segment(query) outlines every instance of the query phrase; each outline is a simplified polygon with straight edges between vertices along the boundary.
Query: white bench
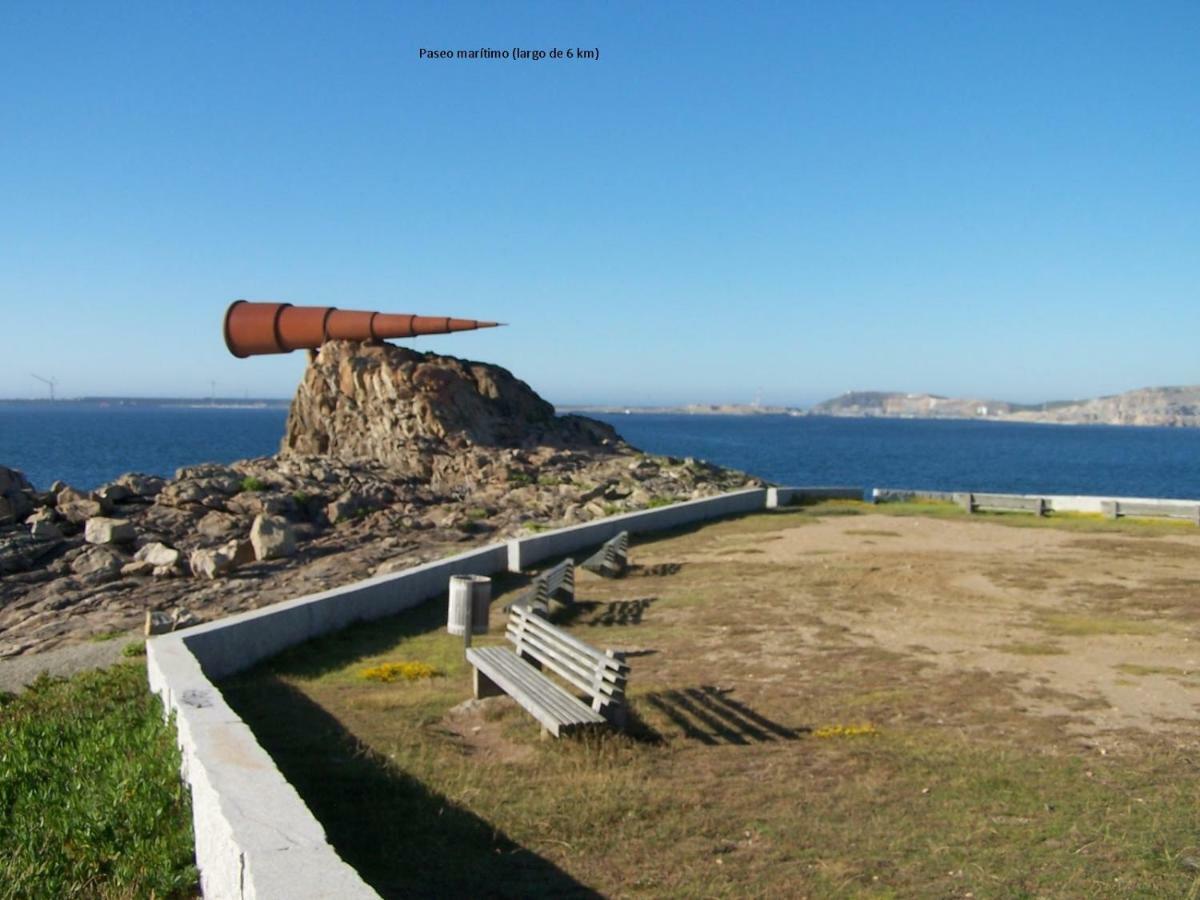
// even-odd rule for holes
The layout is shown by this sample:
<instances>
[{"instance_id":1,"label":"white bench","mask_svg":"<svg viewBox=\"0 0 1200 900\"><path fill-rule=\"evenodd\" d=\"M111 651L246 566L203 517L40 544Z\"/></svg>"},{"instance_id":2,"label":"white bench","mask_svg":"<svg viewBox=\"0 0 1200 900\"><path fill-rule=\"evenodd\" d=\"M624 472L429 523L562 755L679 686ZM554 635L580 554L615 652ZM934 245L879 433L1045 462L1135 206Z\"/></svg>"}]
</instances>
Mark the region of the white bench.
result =
<instances>
[{"instance_id":1,"label":"white bench","mask_svg":"<svg viewBox=\"0 0 1200 900\"><path fill-rule=\"evenodd\" d=\"M1101 506L1102 512L1107 518L1116 519L1122 517L1131 517L1144 518L1157 517L1186 519L1200 525L1200 505L1162 503L1151 501L1102 501Z\"/></svg>"},{"instance_id":2,"label":"white bench","mask_svg":"<svg viewBox=\"0 0 1200 900\"><path fill-rule=\"evenodd\" d=\"M1008 494L964 493L956 496L960 504L966 512L971 513L983 509L999 511L1019 511L1030 512L1040 516L1046 515L1049 506L1043 497L1030 497Z\"/></svg>"},{"instance_id":3,"label":"white bench","mask_svg":"<svg viewBox=\"0 0 1200 900\"><path fill-rule=\"evenodd\" d=\"M580 564L584 568L604 577L619 577L625 573L628 565L628 555L629 535L628 531L622 531L605 543L597 552Z\"/></svg>"},{"instance_id":4,"label":"white bench","mask_svg":"<svg viewBox=\"0 0 1200 900\"><path fill-rule=\"evenodd\" d=\"M625 688L629 669L621 654L597 650L555 626L528 608L514 606L507 623L506 637L514 646L512 650L503 645L469 648L465 656L474 669L474 697L479 698L505 693L511 696L555 737L581 729L609 724L622 728L625 718ZM590 705L548 677L543 667L586 695Z\"/></svg>"},{"instance_id":5,"label":"white bench","mask_svg":"<svg viewBox=\"0 0 1200 900\"><path fill-rule=\"evenodd\" d=\"M509 612L513 609L520 608L532 609L544 616L548 614L550 600L555 599L565 603L574 602L574 561L569 558L562 561L550 569L536 576L530 586L530 590L503 608L503 612Z\"/></svg>"}]
</instances>

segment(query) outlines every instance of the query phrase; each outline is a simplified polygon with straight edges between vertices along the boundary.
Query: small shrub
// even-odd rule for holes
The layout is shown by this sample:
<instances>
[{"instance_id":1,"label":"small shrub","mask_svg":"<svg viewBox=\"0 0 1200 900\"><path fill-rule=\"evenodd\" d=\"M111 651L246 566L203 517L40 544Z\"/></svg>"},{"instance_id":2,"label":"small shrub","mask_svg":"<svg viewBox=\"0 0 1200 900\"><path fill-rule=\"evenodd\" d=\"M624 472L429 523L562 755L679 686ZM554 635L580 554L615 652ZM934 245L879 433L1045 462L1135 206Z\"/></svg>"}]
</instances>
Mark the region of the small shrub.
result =
<instances>
[{"instance_id":1,"label":"small shrub","mask_svg":"<svg viewBox=\"0 0 1200 900\"><path fill-rule=\"evenodd\" d=\"M127 644L122 650L122 656L129 658L140 657L145 656L146 652L145 640Z\"/></svg>"},{"instance_id":2,"label":"small shrub","mask_svg":"<svg viewBox=\"0 0 1200 900\"><path fill-rule=\"evenodd\" d=\"M246 476L241 483L241 487L242 491L255 492L260 492L268 490L269 486L262 480L254 476Z\"/></svg>"},{"instance_id":3,"label":"small shrub","mask_svg":"<svg viewBox=\"0 0 1200 900\"><path fill-rule=\"evenodd\" d=\"M656 496L650 499L647 504L647 508L650 509L658 508L670 505L676 502L671 498Z\"/></svg>"},{"instance_id":4,"label":"small shrub","mask_svg":"<svg viewBox=\"0 0 1200 900\"><path fill-rule=\"evenodd\" d=\"M479 521L488 517L488 511L483 508L472 508L466 512L467 519L473 521Z\"/></svg>"},{"instance_id":5,"label":"small shrub","mask_svg":"<svg viewBox=\"0 0 1200 900\"><path fill-rule=\"evenodd\" d=\"M560 485L563 483L563 479L550 475L543 475L538 477L537 481L538 485L542 486L551 487Z\"/></svg>"},{"instance_id":6,"label":"small shrub","mask_svg":"<svg viewBox=\"0 0 1200 900\"><path fill-rule=\"evenodd\" d=\"M312 499L310 495L303 491L297 491L292 493L292 498L297 505L302 506L306 506Z\"/></svg>"},{"instance_id":7,"label":"small shrub","mask_svg":"<svg viewBox=\"0 0 1200 900\"><path fill-rule=\"evenodd\" d=\"M432 666L423 662L411 661L396 663L385 663L364 669L359 674L363 679L385 683L392 683L398 680L413 681L437 677L443 674Z\"/></svg>"},{"instance_id":8,"label":"small shrub","mask_svg":"<svg viewBox=\"0 0 1200 900\"><path fill-rule=\"evenodd\" d=\"M527 474L523 472L510 470L507 474L507 483L516 486L526 486L532 483L531 477Z\"/></svg>"},{"instance_id":9,"label":"small shrub","mask_svg":"<svg viewBox=\"0 0 1200 900\"><path fill-rule=\"evenodd\" d=\"M548 529L547 525L543 523L530 521L523 524L525 529L535 533L544 531Z\"/></svg>"},{"instance_id":10,"label":"small shrub","mask_svg":"<svg viewBox=\"0 0 1200 900\"><path fill-rule=\"evenodd\" d=\"M604 505L603 509L605 516L610 516L615 515L621 512L621 507L615 504L609 503Z\"/></svg>"}]
</instances>

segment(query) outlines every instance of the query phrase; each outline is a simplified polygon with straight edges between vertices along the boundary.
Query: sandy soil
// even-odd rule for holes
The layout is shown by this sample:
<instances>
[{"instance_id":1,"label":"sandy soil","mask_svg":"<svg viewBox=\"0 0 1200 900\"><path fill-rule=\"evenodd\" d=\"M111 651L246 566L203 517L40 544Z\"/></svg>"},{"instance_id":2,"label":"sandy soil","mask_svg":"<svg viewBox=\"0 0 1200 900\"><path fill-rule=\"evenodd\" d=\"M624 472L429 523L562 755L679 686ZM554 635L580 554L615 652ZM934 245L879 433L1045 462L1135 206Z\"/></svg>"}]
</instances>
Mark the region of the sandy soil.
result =
<instances>
[{"instance_id":1,"label":"sandy soil","mask_svg":"<svg viewBox=\"0 0 1200 900\"><path fill-rule=\"evenodd\" d=\"M795 631L763 636L766 654L790 658L798 634L814 642L835 633L857 646L877 648L951 672L973 670L1012 676L1028 712L1070 717L1070 730L1092 735L1124 728L1195 731L1200 688L1200 535L1185 531L1169 536L1141 536L1016 527L980 520L865 515L827 518L769 533L745 533L732 524L697 534L683 554L678 543L639 547L638 559L650 568L670 562L689 567L713 560L792 569L797 613L812 619Z\"/></svg>"}]
</instances>

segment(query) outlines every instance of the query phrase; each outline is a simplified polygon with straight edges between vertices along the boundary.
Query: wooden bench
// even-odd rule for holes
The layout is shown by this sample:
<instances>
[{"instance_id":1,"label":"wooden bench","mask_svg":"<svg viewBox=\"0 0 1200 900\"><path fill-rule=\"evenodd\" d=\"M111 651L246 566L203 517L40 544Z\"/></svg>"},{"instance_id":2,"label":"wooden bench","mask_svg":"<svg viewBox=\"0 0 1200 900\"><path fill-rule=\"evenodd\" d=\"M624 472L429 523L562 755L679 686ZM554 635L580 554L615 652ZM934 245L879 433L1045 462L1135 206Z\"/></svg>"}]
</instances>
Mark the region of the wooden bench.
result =
<instances>
[{"instance_id":1,"label":"wooden bench","mask_svg":"<svg viewBox=\"0 0 1200 900\"><path fill-rule=\"evenodd\" d=\"M606 725L623 726L625 717L625 688L629 669L621 654L598 650L558 628L528 608L513 607L507 624L506 637L514 646L512 650L503 645L469 648L465 656L474 669L474 697L479 698L507 693L540 722L546 731L556 737L583 728ZM588 696L590 706L547 676L543 667Z\"/></svg>"},{"instance_id":2,"label":"wooden bench","mask_svg":"<svg viewBox=\"0 0 1200 900\"><path fill-rule=\"evenodd\" d=\"M1156 502L1101 501L1101 512L1108 518L1130 517L1147 518L1157 517L1186 519L1200 525L1200 505L1173 504Z\"/></svg>"},{"instance_id":3,"label":"wooden bench","mask_svg":"<svg viewBox=\"0 0 1200 900\"><path fill-rule=\"evenodd\" d=\"M1031 512L1039 516L1045 516L1048 511L1048 505L1044 497L1030 497L1006 494L966 493L957 495L960 505L969 513L984 509L999 511L1018 511Z\"/></svg>"},{"instance_id":4,"label":"wooden bench","mask_svg":"<svg viewBox=\"0 0 1200 900\"><path fill-rule=\"evenodd\" d=\"M574 561L569 558L535 577L530 586L530 590L502 609L506 613L517 608L530 608L544 616L548 615L550 601L554 599L564 603L574 602Z\"/></svg>"},{"instance_id":5,"label":"wooden bench","mask_svg":"<svg viewBox=\"0 0 1200 900\"><path fill-rule=\"evenodd\" d=\"M599 551L580 564L582 567L604 577L619 577L625 573L628 563L629 532L622 531L605 543Z\"/></svg>"}]
</instances>

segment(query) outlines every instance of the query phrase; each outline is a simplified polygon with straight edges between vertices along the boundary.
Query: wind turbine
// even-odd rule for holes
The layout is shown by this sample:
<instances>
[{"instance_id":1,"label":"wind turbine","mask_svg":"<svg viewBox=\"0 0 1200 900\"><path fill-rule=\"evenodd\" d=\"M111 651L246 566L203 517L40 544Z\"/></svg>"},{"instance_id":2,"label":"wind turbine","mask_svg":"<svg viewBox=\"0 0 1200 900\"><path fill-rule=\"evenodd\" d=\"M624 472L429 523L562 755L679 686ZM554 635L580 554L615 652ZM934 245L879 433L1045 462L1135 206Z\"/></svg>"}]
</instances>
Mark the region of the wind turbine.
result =
<instances>
[{"instance_id":1,"label":"wind turbine","mask_svg":"<svg viewBox=\"0 0 1200 900\"><path fill-rule=\"evenodd\" d=\"M55 388L57 383L57 379L53 377L48 379L33 373L30 373L32 377L42 382L48 386L50 394L50 401L54 403L55 397Z\"/></svg>"}]
</instances>

